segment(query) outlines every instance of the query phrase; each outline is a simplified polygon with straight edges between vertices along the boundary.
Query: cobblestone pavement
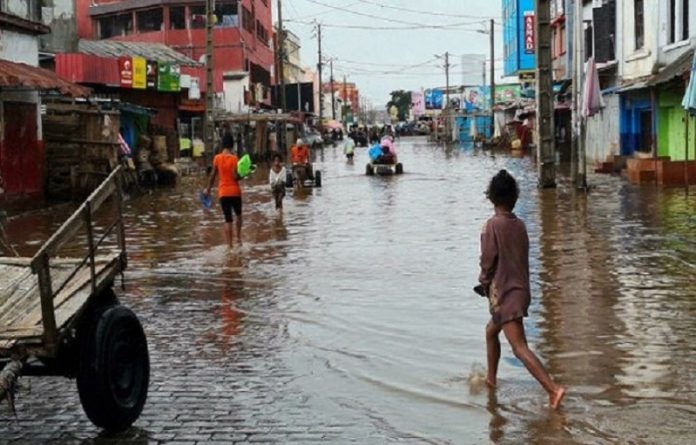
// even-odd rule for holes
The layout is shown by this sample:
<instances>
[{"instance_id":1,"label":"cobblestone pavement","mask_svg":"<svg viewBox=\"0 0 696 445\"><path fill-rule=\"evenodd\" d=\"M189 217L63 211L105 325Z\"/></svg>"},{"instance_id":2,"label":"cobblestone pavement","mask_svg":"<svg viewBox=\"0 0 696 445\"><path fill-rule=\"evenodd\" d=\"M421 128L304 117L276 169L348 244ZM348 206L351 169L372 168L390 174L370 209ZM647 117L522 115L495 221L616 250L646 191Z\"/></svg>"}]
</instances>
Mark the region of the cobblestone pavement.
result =
<instances>
[{"instance_id":1,"label":"cobblestone pavement","mask_svg":"<svg viewBox=\"0 0 696 445\"><path fill-rule=\"evenodd\" d=\"M232 302L222 299L168 300L161 295L145 302L127 295L121 299L138 313L147 329L152 365L152 378L148 400L144 413L131 431L115 437L104 436L88 420L81 409L74 381L62 378L22 378L17 407L18 419L7 418L7 411L3 406L0 427L0 443L77 443L134 444L157 443L189 444L196 443L368 443L385 442L385 436L364 424L364 420L346 413L329 414L295 383L300 377L283 364L282 338L284 329L283 323L261 311L246 316L231 307ZM237 322L245 317L245 332L239 336ZM140 288L148 294L156 295L155 289Z\"/></svg>"}]
</instances>

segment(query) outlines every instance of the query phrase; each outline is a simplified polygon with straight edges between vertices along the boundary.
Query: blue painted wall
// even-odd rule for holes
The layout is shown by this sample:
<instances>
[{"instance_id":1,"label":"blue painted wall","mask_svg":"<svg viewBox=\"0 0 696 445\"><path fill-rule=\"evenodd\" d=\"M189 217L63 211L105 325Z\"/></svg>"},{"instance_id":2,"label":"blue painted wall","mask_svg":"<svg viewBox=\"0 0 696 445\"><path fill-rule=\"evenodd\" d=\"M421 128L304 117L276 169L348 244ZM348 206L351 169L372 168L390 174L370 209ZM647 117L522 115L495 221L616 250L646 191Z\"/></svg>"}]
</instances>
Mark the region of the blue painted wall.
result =
<instances>
[{"instance_id":1,"label":"blue painted wall","mask_svg":"<svg viewBox=\"0 0 696 445\"><path fill-rule=\"evenodd\" d=\"M641 125L641 116L643 112L652 110L650 97L647 91L643 92L627 93L622 95L620 103L621 113L620 129L621 151L621 155L631 156L640 148L643 132Z\"/></svg>"},{"instance_id":2,"label":"blue painted wall","mask_svg":"<svg viewBox=\"0 0 696 445\"><path fill-rule=\"evenodd\" d=\"M524 22L525 12L534 12L535 6L534 0L502 0L503 6L503 34L504 56L504 74L507 76L516 76L520 70L534 70L536 67L536 57L534 53L529 54L525 51L524 30Z\"/></svg>"},{"instance_id":3,"label":"blue painted wall","mask_svg":"<svg viewBox=\"0 0 696 445\"><path fill-rule=\"evenodd\" d=\"M460 142L465 145L467 145L473 142L473 138L470 133L471 131L471 121L475 120L478 134L489 140L492 136L492 117L487 115L479 115L469 114L467 115L457 116L456 121L460 135Z\"/></svg>"}]
</instances>

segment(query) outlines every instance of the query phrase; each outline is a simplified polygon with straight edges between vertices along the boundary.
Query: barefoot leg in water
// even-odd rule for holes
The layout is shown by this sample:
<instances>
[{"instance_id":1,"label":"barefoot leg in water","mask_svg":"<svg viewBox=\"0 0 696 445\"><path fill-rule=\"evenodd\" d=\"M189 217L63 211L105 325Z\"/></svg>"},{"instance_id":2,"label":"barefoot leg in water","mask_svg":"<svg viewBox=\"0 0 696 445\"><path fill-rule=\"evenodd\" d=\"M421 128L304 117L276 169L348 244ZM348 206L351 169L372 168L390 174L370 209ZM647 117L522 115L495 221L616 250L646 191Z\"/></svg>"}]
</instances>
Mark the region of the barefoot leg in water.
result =
<instances>
[{"instance_id":1,"label":"barefoot leg in water","mask_svg":"<svg viewBox=\"0 0 696 445\"><path fill-rule=\"evenodd\" d=\"M490 320L486 326L487 363L487 375L486 382L489 387L495 388L497 384L497 374L498 366L501 354L501 348L499 338L499 334L502 327L495 325Z\"/></svg>"},{"instance_id":2,"label":"barefoot leg in water","mask_svg":"<svg viewBox=\"0 0 696 445\"><path fill-rule=\"evenodd\" d=\"M557 409L560 405L566 393L566 388L555 384L538 358L529 348L527 343L522 318L505 323L503 326L503 331L510 344L516 357L521 360L530 373L532 374L548 393L550 405L552 409Z\"/></svg>"}]
</instances>

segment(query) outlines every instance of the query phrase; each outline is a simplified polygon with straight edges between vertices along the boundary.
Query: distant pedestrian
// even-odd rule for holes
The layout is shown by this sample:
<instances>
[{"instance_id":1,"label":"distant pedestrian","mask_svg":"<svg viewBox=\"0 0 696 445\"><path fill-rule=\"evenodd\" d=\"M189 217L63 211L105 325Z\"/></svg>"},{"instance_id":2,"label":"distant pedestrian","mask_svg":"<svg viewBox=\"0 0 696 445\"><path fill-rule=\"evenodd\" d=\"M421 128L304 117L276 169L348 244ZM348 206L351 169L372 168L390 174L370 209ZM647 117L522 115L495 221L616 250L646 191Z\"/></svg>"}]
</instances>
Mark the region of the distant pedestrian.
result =
<instances>
[{"instance_id":1,"label":"distant pedestrian","mask_svg":"<svg viewBox=\"0 0 696 445\"><path fill-rule=\"evenodd\" d=\"M353 161L355 149L356 144L354 140L351 136L347 136L343 141L343 145L344 153L348 161Z\"/></svg>"},{"instance_id":2,"label":"distant pedestrian","mask_svg":"<svg viewBox=\"0 0 696 445\"><path fill-rule=\"evenodd\" d=\"M282 163L282 158L280 154L275 154L273 157L273 163L270 170L269 177L269 182L274 199L276 210L282 210L283 206L283 198L285 197L286 179L287 173L285 168Z\"/></svg>"},{"instance_id":3,"label":"distant pedestrian","mask_svg":"<svg viewBox=\"0 0 696 445\"><path fill-rule=\"evenodd\" d=\"M487 192L487 196L494 206L495 214L487 221L481 234L480 283L477 291L488 297L491 317L486 327L487 359L488 363L487 382L490 387L495 388L497 381L497 370L501 352L499 337L501 330L505 335L515 355L548 393L550 405L553 409L557 409L566 393L566 388L556 385L538 358L528 347L522 318L527 316L531 298L529 279L529 240L524 222L513 213L519 194L517 182L506 170L502 170L490 180Z\"/></svg>"},{"instance_id":4,"label":"distant pedestrian","mask_svg":"<svg viewBox=\"0 0 696 445\"><path fill-rule=\"evenodd\" d=\"M219 178L218 191L218 196L224 217L225 221L225 234L227 243L229 247L233 247L233 228L234 216L236 216L236 233L239 245L242 245L241 231L242 227L242 195L237 168L238 160L237 156L233 153L234 139L231 135L227 134L222 138L222 151L214 157L213 164L213 170L207 187L204 192L206 196L210 196L211 190L215 183L217 178Z\"/></svg>"}]
</instances>

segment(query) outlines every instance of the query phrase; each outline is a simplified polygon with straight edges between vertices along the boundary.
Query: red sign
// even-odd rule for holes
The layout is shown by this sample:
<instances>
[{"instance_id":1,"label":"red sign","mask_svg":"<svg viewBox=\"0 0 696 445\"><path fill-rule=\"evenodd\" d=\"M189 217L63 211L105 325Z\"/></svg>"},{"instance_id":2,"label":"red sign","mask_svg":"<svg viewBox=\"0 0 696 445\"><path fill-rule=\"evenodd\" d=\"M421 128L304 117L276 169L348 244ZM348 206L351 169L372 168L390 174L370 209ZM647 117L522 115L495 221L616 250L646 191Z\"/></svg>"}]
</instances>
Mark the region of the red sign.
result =
<instances>
[{"instance_id":1,"label":"red sign","mask_svg":"<svg viewBox=\"0 0 696 445\"><path fill-rule=\"evenodd\" d=\"M534 12L530 11L524 12L524 46L526 54L534 54L536 49L535 18Z\"/></svg>"},{"instance_id":2,"label":"red sign","mask_svg":"<svg viewBox=\"0 0 696 445\"><path fill-rule=\"evenodd\" d=\"M122 88L133 88L133 63L131 57L120 57L118 60L119 69L120 77L120 84Z\"/></svg>"}]
</instances>

